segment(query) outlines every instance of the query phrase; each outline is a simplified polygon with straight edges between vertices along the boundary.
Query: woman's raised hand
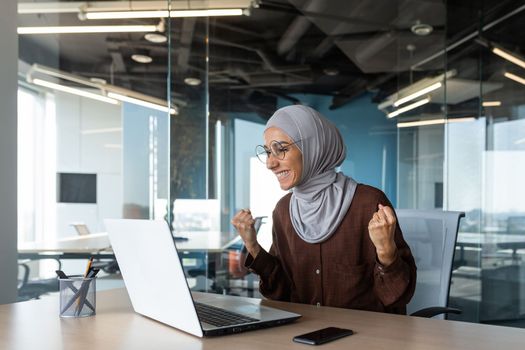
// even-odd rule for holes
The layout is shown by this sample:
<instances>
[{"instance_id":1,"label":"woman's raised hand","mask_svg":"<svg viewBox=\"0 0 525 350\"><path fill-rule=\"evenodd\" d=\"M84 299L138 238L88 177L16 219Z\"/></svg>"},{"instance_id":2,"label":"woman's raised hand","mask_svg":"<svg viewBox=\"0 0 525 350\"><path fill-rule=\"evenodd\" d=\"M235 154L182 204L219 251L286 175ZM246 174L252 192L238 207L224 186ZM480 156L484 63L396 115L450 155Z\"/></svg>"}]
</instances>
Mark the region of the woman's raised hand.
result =
<instances>
[{"instance_id":1,"label":"woman's raised hand","mask_svg":"<svg viewBox=\"0 0 525 350\"><path fill-rule=\"evenodd\" d=\"M369 234L373 244L376 248L377 256L382 265L389 266L396 258L396 250L397 250L394 238L396 227L396 222L397 222L395 214L392 208L378 204L378 211L373 214L368 226Z\"/></svg>"},{"instance_id":2,"label":"woman's raised hand","mask_svg":"<svg viewBox=\"0 0 525 350\"><path fill-rule=\"evenodd\" d=\"M255 258L260 250L261 249L257 241L257 234L255 230L254 225L255 221L249 209L241 209L233 218L231 221L232 224L238 232L244 243L249 253Z\"/></svg>"}]
</instances>

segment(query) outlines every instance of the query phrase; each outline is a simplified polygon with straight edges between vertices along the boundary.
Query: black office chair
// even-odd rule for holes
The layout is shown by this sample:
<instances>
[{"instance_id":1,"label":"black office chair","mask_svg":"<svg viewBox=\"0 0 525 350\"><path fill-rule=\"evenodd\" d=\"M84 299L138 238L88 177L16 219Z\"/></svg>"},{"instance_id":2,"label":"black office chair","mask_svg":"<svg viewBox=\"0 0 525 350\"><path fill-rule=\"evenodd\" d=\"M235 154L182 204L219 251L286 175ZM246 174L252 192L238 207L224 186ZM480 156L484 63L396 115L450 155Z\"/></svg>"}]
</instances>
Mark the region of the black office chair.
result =
<instances>
[{"instance_id":1,"label":"black office chair","mask_svg":"<svg viewBox=\"0 0 525 350\"><path fill-rule=\"evenodd\" d=\"M399 209L395 211L404 237L415 259L418 270L417 275L416 289L413 297L407 307L407 311L411 316L444 318L448 313L460 314L461 310L448 307L448 300L453 260L460 218L466 215L462 212L435 210L421 210Z\"/></svg>"},{"instance_id":2,"label":"black office chair","mask_svg":"<svg viewBox=\"0 0 525 350\"><path fill-rule=\"evenodd\" d=\"M32 280L29 279L30 272L29 261L19 261L18 265L22 270L21 277L18 282L18 294L17 301L25 301L33 299L39 299L43 295L52 292L59 292L59 285L58 280L56 277L44 279ZM61 263L59 259L55 259L58 263L58 269L61 269Z\"/></svg>"}]
</instances>

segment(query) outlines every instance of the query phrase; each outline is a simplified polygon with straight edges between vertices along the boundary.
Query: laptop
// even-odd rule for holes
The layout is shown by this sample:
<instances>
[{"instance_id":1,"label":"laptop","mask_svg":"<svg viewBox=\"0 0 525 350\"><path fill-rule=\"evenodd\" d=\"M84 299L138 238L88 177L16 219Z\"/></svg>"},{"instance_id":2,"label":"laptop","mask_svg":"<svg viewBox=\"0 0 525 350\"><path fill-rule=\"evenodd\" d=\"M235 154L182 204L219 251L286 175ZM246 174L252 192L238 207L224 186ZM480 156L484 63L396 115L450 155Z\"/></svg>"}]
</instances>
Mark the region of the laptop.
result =
<instances>
[{"instance_id":1,"label":"laptop","mask_svg":"<svg viewBox=\"0 0 525 350\"><path fill-rule=\"evenodd\" d=\"M207 293L198 293L192 294L186 280L180 258L168 226L164 221L118 219L106 219L105 224L114 253L118 263L134 310L140 314L199 337L222 335L280 325L291 322L301 317L301 315L261 305L260 300Z\"/></svg>"}]
</instances>

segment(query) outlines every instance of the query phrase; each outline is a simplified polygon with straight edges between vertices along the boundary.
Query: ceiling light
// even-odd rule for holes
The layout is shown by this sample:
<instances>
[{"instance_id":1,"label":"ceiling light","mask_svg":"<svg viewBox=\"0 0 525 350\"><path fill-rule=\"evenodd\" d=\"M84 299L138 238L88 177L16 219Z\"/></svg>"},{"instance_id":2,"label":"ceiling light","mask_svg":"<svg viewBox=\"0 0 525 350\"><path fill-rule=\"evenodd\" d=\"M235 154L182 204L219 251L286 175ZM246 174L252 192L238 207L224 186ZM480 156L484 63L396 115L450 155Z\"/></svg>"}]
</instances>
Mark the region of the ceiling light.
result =
<instances>
[{"instance_id":1,"label":"ceiling light","mask_svg":"<svg viewBox=\"0 0 525 350\"><path fill-rule=\"evenodd\" d=\"M202 83L201 79L193 77L188 77L184 79L184 83L191 86L197 86L201 84Z\"/></svg>"},{"instance_id":2,"label":"ceiling light","mask_svg":"<svg viewBox=\"0 0 525 350\"><path fill-rule=\"evenodd\" d=\"M394 106L397 107L402 104L409 101L435 90L441 87L443 83L439 82L438 82L431 85L421 89L413 93L394 102Z\"/></svg>"},{"instance_id":3,"label":"ceiling light","mask_svg":"<svg viewBox=\"0 0 525 350\"><path fill-rule=\"evenodd\" d=\"M148 33L143 37L147 40L154 43L162 43L167 42L167 38L165 35L158 33Z\"/></svg>"},{"instance_id":4,"label":"ceiling light","mask_svg":"<svg viewBox=\"0 0 525 350\"><path fill-rule=\"evenodd\" d=\"M85 91L47 82L49 87L55 88L64 91L79 94L83 96L90 97L112 103L119 103L118 100L132 103L144 106L173 114L178 114L178 106L174 105L168 109L166 101L131 90L109 84L97 84L88 79L48 67L42 66L37 64L33 64L26 74L26 80L29 82L40 82L40 79L34 79L32 75L39 74L43 74L54 77L59 79L71 81L79 84L100 90L103 93L108 95L105 96L87 92ZM184 101L179 102L184 104Z\"/></svg>"},{"instance_id":5,"label":"ceiling light","mask_svg":"<svg viewBox=\"0 0 525 350\"><path fill-rule=\"evenodd\" d=\"M427 120L408 122L403 122L397 123L397 127L400 128L412 127L419 126L436 125L443 124L445 123L445 119L433 119L431 120Z\"/></svg>"},{"instance_id":6,"label":"ceiling light","mask_svg":"<svg viewBox=\"0 0 525 350\"><path fill-rule=\"evenodd\" d=\"M175 115L178 114L176 109L174 108L168 108L168 107L143 100L123 95L111 92L108 92L108 97L109 97L122 101L142 106L150 108L164 112L168 112Z\"/></svg>"},{"instance_id":7,"label":"ceiling light","mask_svg":"<svg viewBox=\"0 0 525 350\"><path fill-rule=\"evenodd\" d=\"M157 25L114 25L112 26L56 26L34 27L18 27L17 32L22 35L25 34L62 34L85 33L105 33L128 32L153 32L157 31Z\"/></svg>"},{"instance_id":8,"label":"ceiling light","mask_svg":"<svg viewBox=\"0 0 525 350\"><path fill-rule=\"evenodd\" d=\"M132 54L131 57L131 59L139 63L147 64L152 62L153 61L152 57L149 56L144 54Z\"/></svg>"},{"instance_id":9,"label":"ceiling light","mask_svg":"<svg viewBox=\"0 0 525 350\"><path fill-rule=\"evenodd\" d=\"M232 16L239 16L245 14L243 9L237 8L239 9L208 9L194 10L150 11L110 11L104 12L100 11L86 12L82 14L82 17L90 20L101 19L127 19L150 18L162 18L201 17Z\"/></svg>"},{"instance_id":10,"label":"ceiling light","mask_svg":"<svg viewBox=\"0 0 525 350\"><path fill-rule=\"evenodd\" d=\"M396 107L402 104L425 94L429 94L429 98L434 98L432 97L443 95L440 89L443 85L445 81L453 77L458 73L454 68L442 74L432 77L425 77L403 88L392 94L379 104L377 108L386 114L390 111L386 110L395 104Z\"/></svg>"},{"instance_id":11,"label":"ceiling light","mask_svg":"<svg viewBox=\"0 0 525 350\"><path fill-rule=\"evenodd\" d=\"M485 107L497 107L502 105L501 101L484 101L483 103L482 101L482 106Z\"/></svg>"},{"instance_id":12,"label":"ceiling light","mask_svg":"<svg viewBox=\"0 0 525 350\"><path fill-rule=\"evenodd\" d=\"M476 119L473 117L468 117L464 118L444 119L437 119L425 120L409 122L401 122L397 124L397 128L401 128L420 126L435 125L449 123L473 121Z\"/></svg>"},{"instance_id":13,"label":"ceiling light","mask_svg":"<svg viewBox=\"0 0 525 350\"><path fill-rule=\"evenodd\" d=\"M504 50L497 47L493 47L492 50L493 53L517 65L523 68L525 68L525 61L512 52L512 54Z\"/></svg>"},{"instance_id":14,"label":"ceiling light","mask_svg":"<svg viewBox=\"0 0 525 350\"><path fill-rule=\"evenodd\" d=\"M415 34L421 36L425 36L431 34L433 30L433 28L431 25L418 22L411 27L411 31Z\"/></svg>"},{"instance_id":15,"label":"ceiling light","mask_svg":"<svg viewBox=\"0 0 525 350\"><path fill-rule=\"evenodd\" d=\"M508 78L524 85L525 85L525 78L518 76L508 72L507 72L503 74L505 75L504 76Z\"/></svg>"},{"instance_id":16,"label":"ceiling light","mask_svg":"<svg viewBox=\"0 0 525 350\"><path fill-rule=\"evenodd\" d=\"M164 18L169 16L169 11L160 11L104 11L88 12L80 13L79 17L82 19L91 19L89 20L98 19L126 19L149 18Z\"/></svg>"},{"instance_id":17,"label":"ceiling light","mask_svg":"<svg viewBox=\"0 0 525 350\"><path fill-rule=\"evenodd\" d=\"M401 108L392 112L388 114L387 115L388 118L392 118L407 111L411 110L428 103L430 102L430 98L426 98L421 100Z\"/></svg>"},{"instance_id":18,"label":"ceiling light","mask_svg":"<svg viewBox=\"0 0 525 350\"><path fill-rule=\"evenodd\" d=\"M238 8L236 9L217 9L195 10L174 10L170 11L170 17L174 18L175 17L203 17L226 16L240 16L245 14L245 10Z\"/></svg>"},{"instance_id":19,"label":"ceiling light","mask_svg":"<svg viewBox=\"0 0 525 350\"><path fill-rule=\"evenodd\" d=\"M336 68L330 67L326 67L328 68L324 68L323 71L324 74L330 76L337 76L339 74L339 70Z\"/></svg>"},{"instance_id":20,"label":"ceiling light","mask_svg":"<svg viewBox=\"0 0 525 350\"><path fill-rule=\"evenodd\" d=\"M119 102L115 99L111 98L101 95L74 88L62 85L39 79L33 79L32 82L37 85L42 86L53 89L80 96L89 98L108 103L113 104L118 104Z\"/></svg>"}]
</instances>

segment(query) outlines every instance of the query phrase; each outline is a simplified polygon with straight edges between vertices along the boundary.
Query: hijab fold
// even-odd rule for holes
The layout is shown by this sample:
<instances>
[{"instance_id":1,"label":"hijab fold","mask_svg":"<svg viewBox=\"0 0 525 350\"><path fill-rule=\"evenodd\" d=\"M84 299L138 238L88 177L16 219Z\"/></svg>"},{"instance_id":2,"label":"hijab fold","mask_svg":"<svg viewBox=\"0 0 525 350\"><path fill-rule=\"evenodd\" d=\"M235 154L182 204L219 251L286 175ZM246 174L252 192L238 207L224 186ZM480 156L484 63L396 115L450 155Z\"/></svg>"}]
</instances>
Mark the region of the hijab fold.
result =
<instances>
[{"instance_id":1,"label":"hijab fold","mask_svg":"<svg viewBox=\"0 0 525 350\"><path fill-rule=\"evenodd\" d=\"M299 236L308 243L319 243L328 239L336 230L345 216L351 204L357 185L356 181L340 172L336 172L335 168L343 163L346 157L346 148L339 132L336 127L318 112L310 107L299 105L295 105L282 108L276 111L266 124L266 128L277 127L284 131L296 144L302 154L303 160L303 167L300 181L292 190L289 210L293 227Z\"/></svg>"}]
</instances>

